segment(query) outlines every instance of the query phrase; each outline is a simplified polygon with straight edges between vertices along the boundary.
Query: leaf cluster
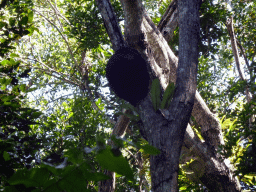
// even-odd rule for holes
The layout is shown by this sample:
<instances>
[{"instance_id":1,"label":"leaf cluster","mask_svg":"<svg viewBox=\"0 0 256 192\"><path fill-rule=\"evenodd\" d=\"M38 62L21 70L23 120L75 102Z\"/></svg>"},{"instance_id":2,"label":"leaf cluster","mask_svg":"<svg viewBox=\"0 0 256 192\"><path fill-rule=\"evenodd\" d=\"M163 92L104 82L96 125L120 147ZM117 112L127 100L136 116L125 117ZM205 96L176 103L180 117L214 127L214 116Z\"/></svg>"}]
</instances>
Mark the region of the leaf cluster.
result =
<instances>
[{"instance_id":1,"label":"leaf cluster","mask_svg":"<svg viewBox=\"0 0 256 192\"><path fill-rule=\"evenodd\" d=\"M162 100L161 99L161 87L159 79L158 78L153 80L151 88L151 98L153 106L156 112L159 108L162 109L167 109L169 106L172 99L174 93L175 87L174 83L171 83L169 84L164 92Z\"/></svg>"}]
</instances>

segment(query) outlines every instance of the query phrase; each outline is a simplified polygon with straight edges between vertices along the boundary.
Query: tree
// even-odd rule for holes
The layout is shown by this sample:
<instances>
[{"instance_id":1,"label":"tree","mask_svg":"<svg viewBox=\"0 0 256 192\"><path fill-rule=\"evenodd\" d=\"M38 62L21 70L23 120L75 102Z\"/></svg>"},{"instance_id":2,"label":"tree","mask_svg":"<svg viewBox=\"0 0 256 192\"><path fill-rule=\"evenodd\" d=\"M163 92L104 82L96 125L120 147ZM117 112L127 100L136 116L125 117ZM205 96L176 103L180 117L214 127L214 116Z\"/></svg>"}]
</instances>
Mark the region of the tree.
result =
<instances>
[{"instance_id":1,"label":"tree","mask_svg":"<svg viewBox=\"0 0 256 192\"><path fill-rule=\"evenodd\" d=\"M206 118L211 120L209 121L215 122L214 125L207 127L202 126L202 135L205 139L207 145L203 146L210 151L213 156L210 158L208 155L208 159L215 159L216 161L216 156L215 151L219 144L223 144L223 139L220 130L220 126L217 120L211 115L209 110L205 106L203 111L204 102L201 100L199 95L196 95L196 101L194 109L194 117L197 123L203 124L202 116L208 117ZM150 22L150 20L142 10L141 5L136 5L136 3L131 3L128 1L121 1L123 6L127 24L126 33L127 40L133 39L134 43L130 43L131 45L138 44L141 39L141 34L142 32L135 29L142 29L144 26L144 30L153 32L156 29L147 29L146 24L143 23L143 16L145 16L145 21ZM235 191L240 189L239 185L236 179L228 176L232 171L228 168L226 164L220 161L218 165L213 163L210 169L204 169L209 171L201 177L201 181L204 181L204 184L211 190L216 190L216 181L219 176L219 181L223 180L223 183L218 184L218 191ZM155 169L151 169L151 173L153 177L154 181L152 181L153 189L155 190L164 191L164 189L168 189L169 191L171 187L174 191L178 189L173 185L168 187L162 183L172 180L173 177L160 178L161 174L165 176L163 173L164 169L169 162L159 166L159 162L163 162L163 159L167 159L165 155L169 154L162 151L160 158L153 163L152 159L156 158L154 156L151 160L151 168L158 163L158 167L159 173ZM159 148L161 148L160 143L158 146L156 143L160 142L165 147L169 145L163 144L166 138L161 140L161 132L164 136L169 135L163 131L162 125L166 125L166 123L160 123L158 124L153 121L160 118L154 115L150 116L149 110L145 110L144 113L145 115L141 114L142 118L149 117L145 120L144 118L144 124L146 128L145 133L149 133L153 126L153 130L159 130L156 128L160 128L160 131L153 132L154 134L159 133L160 136L155 136L156 140L148 141ZM104 19L105 16L105 23L111 23L111 19L114 17L108 16L111 14L106 11L101 11ZM216 169L221 168L226 174L224 175L218 171L219 174L214 174L216 173ZM115 29L115 23L112 28L111 25L107 31L118 31L110 29ZM212 183L209 177L213 177L217 179ZM151 34L146 37L152 42L150 38L152 34ZM173 152L168 156L174 157ZM158 179L161 181L156 182L154 187L154 182ZM113 43L114 47L120 43ZM174 59L172 59L172 63L177 63ZM179 148L175 147L179 155ZM148 102L144 107L149 106ZM168 65L164 67L168 69ZM161 79L161 75L159 75L159 79ZM153 46L156 47L156 42ZM139 14L137 16L134 12ZM161 188L154 188L156 186ZM113 33L110 37L114 36ZM107 11L112 9L106 9ZM120 39L119 37L114 39ZM159 63L156 59L156 63ZM156 174L155 178L153 174ZM227 180L229 184L227 186ZM132 19L133 15L135 17ZM153 26L149 24L148 26ZM165 61L169 59L166 58ZM175 138L180 138L179 136ZM172 144L168 146L173 146ZM161 187L158 185L163 185ZM150 138L154 138L153 136ZM173 120L173 118L170 119ZM212 133L215 132L215 134Z\"/></svg>"},{"instance_id":2,"label":"tree","mask_svg":"<svg viewBox=\"0 0 256 192\"><path fill-rule=\"evenodd\" d=\"M173 101L170 106L170 113L169 117L165 119L163 116L155 113L149 99L145 105L142 104L141 115L144 126L147 139L150 144L160 149L161 153L157 156L151 156L151 166L152 188L155 191L161 191L170 190L177 191L178 189L177 181L178 175L178 165L181 148L185 131L193 106L196 83L196 73L198 52L197 47L197 43L199 36L199 18L198 14L199 6L199 2L192 2L180 3L181 10L185 10L189 9L189 11L185 11L182 15L190 15L191 17L188 16L180 17L180 23L183 23L181 33L183 33L180 39L180 43L185 49L180 51L185 55L181 55L179 65L181 73L178 73L177 78L177 87ZM143 10L141 2L121 1L124 9L125 17L127 24L125 28L125 33L128 44L143 48L142 44L146 35L142 30ZM110 35L114 49L125 44L121 35L121 32L116 24L117 22L113 13L112 13L107 10L111 10L111 6L105 8L103 4L108 2L98 1L107 30ZM160 120L170 122L168 123L156 122ZM188 45L196 48L191 50ZM130 19L131 15L135 16L136 18ZM195 27L188 30L190 25ZM155 129L154 133L149 130ZM116 32L120 33L110 33L110 31ZM138 15L133 14L134 10ZM115 42L116 39L121 41ZM183 95L187 95L185 99Z\"/></svg>"}]
</instances>

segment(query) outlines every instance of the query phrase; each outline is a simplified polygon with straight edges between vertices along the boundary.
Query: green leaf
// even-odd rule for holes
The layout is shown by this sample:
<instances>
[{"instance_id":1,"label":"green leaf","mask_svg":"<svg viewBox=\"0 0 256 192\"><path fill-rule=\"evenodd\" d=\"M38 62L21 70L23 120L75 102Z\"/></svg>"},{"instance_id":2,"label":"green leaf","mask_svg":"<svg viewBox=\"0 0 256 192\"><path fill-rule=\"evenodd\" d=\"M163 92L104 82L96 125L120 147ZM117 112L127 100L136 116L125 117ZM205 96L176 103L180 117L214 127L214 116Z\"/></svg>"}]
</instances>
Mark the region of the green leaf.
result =
<instances>
[{"instance_id":1,"label":"green leaf","mask_svg":"<svg viewBox=\"0 0 256 192\"><path fill-rule=\"evenodd\" d=\"M29 178L35 182L35 185L33 186L43 186L46 181L48 181L49 177L50 179L50 174L48 170L45 168L34 168L30 170L30 173Z\"/></svg>"},{"instance_id":2,"label":"green leaf","mask_svg":"<svg viewBox=\"0 0 256 192\"><path fill-rule=\"evenodd\" d=\"M3 60L1 63L1 65L5 66L11 63L10 62L9 60Z\"/></svg>"},{"instance_id":3,"label":"green leaf","mask_svg":"<svg viewBox=\"0 0 256 192\"><path fill-rule=\"evenodd\" d=\"M27 91L26 90L26 86L27 85L23 84L19 86L20 90L23 92Z\"/></svg>"},{"instance_id":4,"label":"green leaf","mask_svg":"<svg viewBox=\"0 0 256 192\"><path fill-rule=\"evenodd\" d=\"M88 171L89 168L90 170L90 166L89 166L84 163L81 165L80 165L79 169L80 167L80 169L83 173L84 178L89 181L94 181L98 182L98 181L110 179L110 177L102 173L98 172L96 172Z\"/></svg>"},{"instance_id":5,"label":"green leaf","mask_svg":"<svg viewBox=\"0 0 256 192\"><path fill-rule=\"evenodd\" d=\"M9 21L10 26L14 26L15 24L15 19L14 18L10 18Z\"/></svg>"},{"instance_id":6,"label":"green leaf","mask_svg":"<svg viewBox=\"0 0 256 192\"><path fill-rule=\"evenodd\" d=\"M43 113L40 111L36 111L38 112L33 112L32 115L34 119L39 118Z\"/></svg>"},{"instance_id":7,"label":"green leaf","mask_svg":"<svg viewBox=\"0 0 256 192\"><path fill-rule=\"evenodd\" d=\"M160 151L156 148L155 147L148 144L140 146L141 148L141 150L142 148L144 152L151 155L156 155L160 154Z\"/></svg>"},{"instance_id":8,"label":"green leaf","mask_svg":"<svg viewBox=\"0 0 256 192\"><path fill-rule=\"evenodd\" d=\"M12 53L11 52L10 57L19 57L19 55L14 53Z\"/></svg>"},{"instance_id":9,"label":"green leaf","mask_svg":"<svg viewBox=\"0 0 256 192\"><path fill-rule=\"evenodd\" d=\"M20 24L27 25L28 21L28 17L26 16L25 16L21 19Z\"/></svg>"},{"instance_id":10,"label":"green leaf","mask_svg":"<svg viewBox=\"0 0 256 192\"><path fill-rule=\"evenodd\" d=\"M52 174L55 175L61 175L62 171L62 169L57 169L54 167L44 164L43 163L41 168L47 169L50 173L52 176ZM66 166L65 170L66 170L70 167L67 168ZM48 182L50 181L46 181L46 183Z\"/></svg>"},{"instance_id":11,"label":"green leaf","mask_svg":"<svg viewBox=\"0 0 256 192\"><path fill-rule=\"evenodd\" d=\"M169 84L166 89L163 95L163 99L161 103L161 109L166 109L168 108L173 97L174 92L175 88L175 86L173 82Z\"/></svg>"},{"instance_id":12,"label":"green leaf","mask_svg":"<svg viewBox=\"0 0 256 192\"><path fill-rule=\"evenodd\" d=\"M5 90L7 86L4 84L2 85L1 86L1 90Z\"/></svg>"},{"instance_id":13,"label":"green leaf","mask_svg":"<svg viewBox=\"0 0 256 192\"><path fill-rule=\"evenodd\" d=\"M74 164L77 165L83 163L83 155L79 149L75 148L72 148L68 150L65 152L65 157L68 157L68 160Z\"/></svg>"},{"instance_id":14,"label":"green leaf","mask_svg":"<svg viewBox=\"0 0 256 192\"><path fill-rule=\"evenodd\" d=\"M28 23L32 23L33 21L33 15L34 17L33 12L34 11L32 11L28 13Z\"/></svg>"},{"instance_id":15,"label":"green leaf","mask_svg":"<svg viewBox=\"0 0 256 192\"><path fill-rule=\"evenodd\" d=\"M160 95L161 93L161 87L160 82L158 78L157 78L153 80L151 88L151 98L153 106L155 111L157 111L157 109L159 109L161 101Z\"/></svg>"},{"instance_id":16,"label":"green leaf","mask_svg":"<svg viewBox=\"0 0 256 192\"><path fill-rule=\"evenodd\" d=\"M71 168L62 178L64 179L59 180L58 183L59 188L63 190L60 191L87 191L85 190L87 187L87 183L85 179L84 178L84 174L81 170L76 168L75 170L74 167L71 171Z\"/></svg>"},{"instance_id":17,"label":"green leaf","mask_svg":"<svg viewBox=\"0 0 256 192\"><path fill-rule=\"evenodd\" d=\"M11 159L9 153L5 151L4 150L3 156L5 161L7 161Z\"/></svg>"},{"instance_id":18,"label":"green leaf","mask_svg":"<svg viewBox=\"0 0 256 192\"><path fill-rule=\"evenodd\" d=\"M0 29L1 29L8 24L5 23L7 22L2 22L1 20L0 25Z\"/></svg>"},{"instance_id":19,"label":"green leaf","mask_svg":"<svg viewBox=\"0 0 256 192\"><path fill-rule=\"evenodd\" d=\"M0 78L0 84L1 84L4 85L2 84L9 85L7 83L7 79L6 78L2 78L1 80Z\"/></svg>"},{"instance_id":20,"label":"green leaf","mask_svg":"<svg viewBox=\"0 0 256 192\"><path fill-rule=\"evenodd\" d=\"M19 170L9 179L9 183L12 185L24 184L27 187L39 187L43 186L45 182L49 179L49 171L45 168L34 168L30 170L29 171L25 169L23 170Z\"/></svg>"},{"instance_id":21,"label":"green leaf","mask_svg":"<svg viewBox=\"0 0 256 192\"><path fill-rule=\"evenodd\" d=\"M15 66L16 63L14 59L10 58L9 63L14 66Z\"/></svg>"},{"instance_id":22,"label":"green leaf","mask_svg":"<svg viewBox=\"0 0 256 192\"><path fill-rule=\"evenodd\" d=\"M185 186L183 186L178 189L182 191L188 190L187 189L187 187Z\"/></svg>"},{"instance_id":23,"label":"green leaf","mask_svg":"<svg viewBox=\"0 0 256 192\"><path fill-rule=\"evenodd\" d=\"M4 191L7 192L19 192L16 188L15 186L8 186L4 188Z\"/></svg>"},{"instance_id":24,"label":"green leaf","mask_svg":"<svg viewBox=\"0 0 256 192\"><path fill-rule=\"evenodd\" d=\"M116 172L127 177L128 179L133 180L133 174L132 170L129 165L128 161L122 156L114 156L110 149L104 149L96 155L96 158L99 163L102 167L111 171Z\"/></svg>"}]
</instances>

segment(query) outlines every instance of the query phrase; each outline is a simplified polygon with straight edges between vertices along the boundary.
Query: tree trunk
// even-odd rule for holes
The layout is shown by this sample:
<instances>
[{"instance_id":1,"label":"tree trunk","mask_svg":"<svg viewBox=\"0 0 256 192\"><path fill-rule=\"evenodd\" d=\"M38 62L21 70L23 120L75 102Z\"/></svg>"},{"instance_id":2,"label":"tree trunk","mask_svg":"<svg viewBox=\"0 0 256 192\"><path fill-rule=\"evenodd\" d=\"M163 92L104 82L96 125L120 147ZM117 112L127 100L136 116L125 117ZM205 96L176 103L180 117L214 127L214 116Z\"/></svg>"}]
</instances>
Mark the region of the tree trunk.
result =
<instances>
[{"instance_id":1,"label":"tree trunk","mask_svg":"<svg viewBox=\"0 0 256 192\"><path fill-rule=\"evenodd\" d=\"M141 117L144 121L144 124L147 130L147 137L150 144L158 148L161 152L161 154L155 156L151 156L150 161L152 188L153 191L171 191L175 192L178 191L178 175L180 151L183 143L184 135L193 107L196 88L196 81L198 57L199 24L199 1L189 0L179 1L179 20L180 26L179 53L180 51L179 63L177 71L177 75L176 88L173 99L169 108L169 115L166 120L161 114L157 114L158 117L153 117L156 115L152 111L152 106L149 99L142 104L141 113ZM155 124L153 122L155 119L162 120L161 125L159 123Z\"/></svg>"},{"instance_id":2,"label":"tree trunk","mask_svg":"<svg viewBox=\"0 0 256 192\"><path fill-rule=\"evenodd\" d=\"M219 144L224 144L219 122L215 116L210 111L198 92L196 92L194 108L193 109L192 114L195 118L197 123L201 126L202 135L205 139L205 142L201 142L189 125L187 126L184 143L192 155L197 157L204 167L203 177L200 174L200 181L207 187L212 190L212 186L216 186L215 191L240 191L240 185L237 179L234 177L232 172L228 166L218 158L215 150ZM144 51L138 44L143 36L144 44L151 48L149 52L140 52L143 54L150 58L151 67L156 75L159 79L164 90L170 82L175 82L178 63L178 58L175 56L162 35L148 16L140 0L138 1L121 0L121 1L125 15L125 29L126 39L131 41L129 44L136 47L139 51ZM161 127L167 127L170 123L170 119L164 117L160 114L155 113L152 109L152 105L150 99L147 97L140 107L141 113L141 117L144 123L145 130L143 132L147 134L158 135L164 134L166 132L161 133L162 131ZM120 39L120 32L116 30L107 29L112 44L117 46L123 43ZM112 21L106 19L111 14L107 13L110 9L105 7L107 11L100 11L105 22L106 28L111 27L116 29L115 24L112 25ZM159 159L168 165L170 162L166 160L166 154L164 154ZM108 0L101 0L105 6L110 4ZM165 182L170 181L170 178L166 178ZM213 175L216 180L210 179ZM173 9L168 9L173 11L173 13L176 13ZM161 145L161 141L156 141ZM167 21L166 25L171 24ZM169 153L170 156L175 155Z\"/></svg>"}]
</instances>

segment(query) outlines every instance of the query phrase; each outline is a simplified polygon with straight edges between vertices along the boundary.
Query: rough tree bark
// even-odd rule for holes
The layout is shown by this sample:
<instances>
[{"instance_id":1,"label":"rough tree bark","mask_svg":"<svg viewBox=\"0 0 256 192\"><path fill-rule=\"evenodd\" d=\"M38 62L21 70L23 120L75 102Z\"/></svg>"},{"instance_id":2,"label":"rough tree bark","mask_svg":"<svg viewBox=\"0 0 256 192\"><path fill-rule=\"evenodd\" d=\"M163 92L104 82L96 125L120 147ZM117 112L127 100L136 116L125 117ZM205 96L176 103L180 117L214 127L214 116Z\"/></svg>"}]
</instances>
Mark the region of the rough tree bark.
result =
<instances>
[{"instance_id":1,"label":"rough tree bark","mask_svg":"<svg viewBox=\"0 0 256 192\"><path fill-rule=\"evenodd\" d=\"M216 157L216 151L212 148L216 149L219 144L223 144L223 140L219 122L215 116L210 111L198 92L197 91L193 111L193 115L200 126L201 126L202 134L206 141L200 141L189 125L188 126L185 135L184 145L190 152L194 156L195 156L202 162L203 170L205 170L199 179L208 189L216 191L240 191L240 186L238 180L233 177L233 173L227 165ZM175 82L178 60L169 47L166 41L148 16L140 1L135 1L131 4L128 0L121 0L125 15L125 27L127 40L131 40L130 44L136 46L136 43L141 40L141 37L145 38L146 42L151 49L151 52L142 52L147 54L147 56L152 55L151 60L151 67L160 80L163 87L165 89L169 82ZM144 120L144 122L149 125L145 127L145 131L157 133L154 128L157 127L168 124L168 120L160 115L152 111L152 105L148 97L143 104L142 111L148 111L153 119ZM111 31L115 33L110 35L110 38L115 50L115 46L123 42L118 42L120 32L108 29L107 32ZM109 13L105 11L101 11L102 16L105 21L106 28L115 26L115 22L112 26L112 21L107 19ZM105 5L110 5L109 0L98 0L103 3L102 9L112 10L108 8L104 8ZM166 26L172 22L167 22Z\"/></svg>"},{"instance_id":2,"label":"rough tree bark","mask_svg":"<svg viewBox=\"0 0 256 192\"><path fill-rule=\"evenodd\" d=\"M141 104L141 117L146 128L147 137L150 144L158 148L161 152L161 154L155 156L151 156L150 163L152 186L153 191L171 191L175 192L178 191L178 174L180 153L183 142L185 131L192 111L196 89L196 81L198 58L199 25L199 1L189 0L183 0L178 3L179 11L179 23L180 27L179 44L179 63L177 73L176 88L173 99L169 108L169 116L166 120L161 114L153 114L149 99ZM161 126L157 126L153 125L154 119L162 120Z\"/></svg>"}]
</instances>

